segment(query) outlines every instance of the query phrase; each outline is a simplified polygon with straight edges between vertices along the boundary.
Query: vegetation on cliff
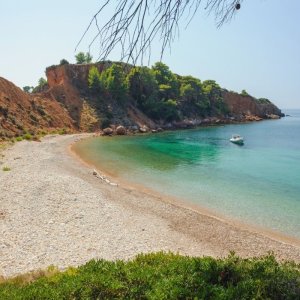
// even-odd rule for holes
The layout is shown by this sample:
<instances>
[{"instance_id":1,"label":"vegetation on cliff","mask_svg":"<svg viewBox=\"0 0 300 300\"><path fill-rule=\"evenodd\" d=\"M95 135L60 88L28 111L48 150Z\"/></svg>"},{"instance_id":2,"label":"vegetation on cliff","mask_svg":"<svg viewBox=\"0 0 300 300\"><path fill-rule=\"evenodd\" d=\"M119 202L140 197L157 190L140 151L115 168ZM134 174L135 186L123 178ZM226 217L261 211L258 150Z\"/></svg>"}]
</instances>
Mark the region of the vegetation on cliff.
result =
<instances>
[{"instance_id":1,"label":"vegetation on cliff","mask_svg":"<svg viewBox=\"0 0 300 300\"><path fill-rule=\"evenodd\" d=\"M133 261L117 261L113 262L102 260L92 260L79 268L70 268L60 273L56 268L51 267L46 271L29 274L5 281L0 286L0 299L115 299L298 299L300 292L300 265L288 262L278 263L272 255L260 258L242 259L232 254L225 259L216 259L209 257L198 258L181 256L170 253L158 253L154 254L138 255Z\"/></svg>"},{"instance_id":2,"label":"vegetation on cliff","mask_svg":"<svg viewBox=\"0 0 300 300\"><path fill-rule=\"evenodd\" d=\"M207 80L202 82L198 79L191 76L180 76L172 72L169 67L161 62L157 62L152 68L126 65L125 66L118 63L113 63L101 72L99 70L96 64L89 69L88 80L88 85L94 96L101 98L108 98L113 99L121 103L133 103L144 113L149 117L159 122L159 120L168 122L190 117L223 116L229 112L224 100L221 87L214 80Z\"/></svg>"},{"instance_id":3,"label":"vegetation on cliff","mask_svg":"<svg viewBox=\"0 0 300 300\"><path fill-rule=\"evenodd\" d=\"M239 93L229 92L213 80L201 80L192 76L182 76L172 72L168 66L161 62L155 63L152 67L136 66L120 62L102 61L94 64L85 63L73 65L61 65L48 67L46 71L51 95L66 107L79 128L81 123L82 102L84 102L93 109L98 120L98 128L103 128L114 125L122 125L128 128L140 128L146 126L151 129L164 128L185 128L201 124L228 123L236 121L243 121L266 118L270 115L281 115L280 110L270 102L259 101L245 92L241 96ZM88 127L97 129L94 125Z\"/></svg>"},{"instance_id":4,"label":"vegetation on cliff","mask_svg":"<svg viewBox=\"0 0 300 300\"><path fill-rule=\"evenodd\" d=\"M76 63L79 64L87 64L92 62L92 56L88 53L78 52L80 53L76 54L75 59L76 57Z\"/></svg>"},{"instance_id":5,"label":"vegetation on cliff","mask_svg":"<svg viewBox=\"0 0 300 300\"><path fill-rule=\"evenodd\" d=\"M104 61L93 64L88 62L92 60L88 54L80 53L76 57L79 64L70 64L63 58L58 65L49 66L46 70L47 80L41 77L36 87L26 86L22 91L4 79L0 79L0 139L19 137L29 133L34 136L41 130L49 132L48 128L67 131L74 130L87 131L93 131L110 126L122 125L133 131L143 128L157 129L162 128L186 128L202 124L227 123L236 121L253 120L272 117L281 117L281 111L266 98L256 99L244 91L240 94L228 91L222 88L213 80L206 80L202 81L192 76L183 76L173 73L168 66L161 62L154 64L151 68L142 66L134 66L119 62Z\"/></svg>"}]
</instances>

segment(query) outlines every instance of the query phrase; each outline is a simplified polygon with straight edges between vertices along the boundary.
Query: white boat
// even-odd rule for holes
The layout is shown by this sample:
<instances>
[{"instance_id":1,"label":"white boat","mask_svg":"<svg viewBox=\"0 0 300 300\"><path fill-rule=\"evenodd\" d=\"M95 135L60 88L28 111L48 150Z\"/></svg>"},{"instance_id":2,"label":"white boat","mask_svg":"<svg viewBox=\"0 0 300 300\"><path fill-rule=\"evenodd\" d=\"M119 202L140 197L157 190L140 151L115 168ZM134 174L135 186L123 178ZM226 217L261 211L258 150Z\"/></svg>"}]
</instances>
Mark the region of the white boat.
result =
<instances>
[{"instance_id":1,"label":"white boat","mask_svg":"<svg viewBox=\"0 0 300 300\"><path fill-rule=\"evenodd\" d=\"M235 134L230 138L230 142L237 144L242 145L244 144L244 140L243 137L239 136L241 135Z\"/></svg>"}]
</instances>

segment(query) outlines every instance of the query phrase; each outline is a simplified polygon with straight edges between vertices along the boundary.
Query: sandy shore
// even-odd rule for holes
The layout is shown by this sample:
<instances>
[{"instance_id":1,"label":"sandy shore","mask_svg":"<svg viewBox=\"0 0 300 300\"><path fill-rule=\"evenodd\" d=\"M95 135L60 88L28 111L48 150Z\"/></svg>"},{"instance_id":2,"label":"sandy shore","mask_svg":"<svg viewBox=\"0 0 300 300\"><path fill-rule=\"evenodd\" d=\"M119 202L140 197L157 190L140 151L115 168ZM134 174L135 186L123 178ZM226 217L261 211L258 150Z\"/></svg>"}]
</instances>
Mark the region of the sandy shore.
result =
<instances>
[{"instance_id":1,"label":"sandy shore","mask_svg":"<svg viewBox=\"0 0 300 300\"><path fill-rule=\"evenodd\" d=\"M236 225L224 220L200 213L191 208L186 208L156 196L122 186L112 186L93 176L93 169L74 157L68 150L69 146L84 135L72 135L70 136L48 136L40 142L21 142L4 151L4 157L0 159L0 276L10 276L53 265L63 268L72 265L80 265L93 258L118 259L128 259L142 252L169 250L183 254L200 256L207 255L218 257L227 255L231 249L241 256L259 256L271 251L280 259L293 259L300 263L300 248L299 241L288 240L282 241L275 236L270 237L245 227ZM6 172L2 171L4 165L12 169Z\"/></svg>"}]
</instances>

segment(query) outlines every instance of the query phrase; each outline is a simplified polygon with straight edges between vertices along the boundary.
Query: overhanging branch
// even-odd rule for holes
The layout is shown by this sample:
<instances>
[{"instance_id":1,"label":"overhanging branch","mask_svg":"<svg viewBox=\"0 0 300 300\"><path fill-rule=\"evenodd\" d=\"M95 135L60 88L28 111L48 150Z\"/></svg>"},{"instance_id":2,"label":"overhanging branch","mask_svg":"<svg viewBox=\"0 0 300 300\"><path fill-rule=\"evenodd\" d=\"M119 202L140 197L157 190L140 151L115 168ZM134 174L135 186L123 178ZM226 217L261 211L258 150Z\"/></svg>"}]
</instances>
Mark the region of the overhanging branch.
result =
<instances>
[{"instance_id":1,"label":"overhanging branch","mask_svg":"<svg viewBox=\"0 0 300 300\"><path fill-rule=\"evenodd\" d=\"M218 28L232 18L236 10L240 8L240 3L244 0L137 0L119 0L111 17L101 25L98 19L100 16L105 15L106 8L115 2L111 0L106 0L104 3L93 17L76 46L76 50L91 29L94 24L96 28L96 32L89 45L89 51L96 41L99 41L99 55L97 60L105 60L114 49L119 45L121 52L121 60L135 64L139 59L142 63L146 55L150 60L151 52L151 45L155 38L159 38L161 44L160 57L162 58L166 49L170 47L176 35L179 34L180 21L185 15L188 25L198 11L202 2L205 2L204 8L215 17Z\"/></svg>"}]
</instances>

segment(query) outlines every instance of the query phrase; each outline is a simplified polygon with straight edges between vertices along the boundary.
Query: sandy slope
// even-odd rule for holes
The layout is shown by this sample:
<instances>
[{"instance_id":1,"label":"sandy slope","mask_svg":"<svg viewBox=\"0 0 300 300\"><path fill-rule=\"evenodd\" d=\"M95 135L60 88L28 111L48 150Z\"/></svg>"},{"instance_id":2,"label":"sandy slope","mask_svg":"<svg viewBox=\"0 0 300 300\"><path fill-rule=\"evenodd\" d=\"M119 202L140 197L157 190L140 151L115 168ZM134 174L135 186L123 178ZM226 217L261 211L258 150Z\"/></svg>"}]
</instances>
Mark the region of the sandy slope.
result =
<instances>
[{"instance_id":1,"label":"sandy slope","mask_svg":"<svg viewBox=\"0 0 300 300\"><path fill-rule=\"evenodd\" d=\"M92 168L84 165L68 152L68 146L80 138L80 135L47 137L40 143L22 141L4 152L0 173L0 275L9 276L39 268L44 268L52 264L61 267L81 264L93 258L117 259L130 258L138 253L151 251L168 250L190 255L201 255L224 256L232 249L242 256L262 255L272 250L280 258L300 260L300 251L299 242L293 241L283 243L253 231L183 207L155 196L121 186L112 186L93 176ZM12 170L7 172L2 171L2 166L9 166Z\"/></svg>"}]
</instances>

